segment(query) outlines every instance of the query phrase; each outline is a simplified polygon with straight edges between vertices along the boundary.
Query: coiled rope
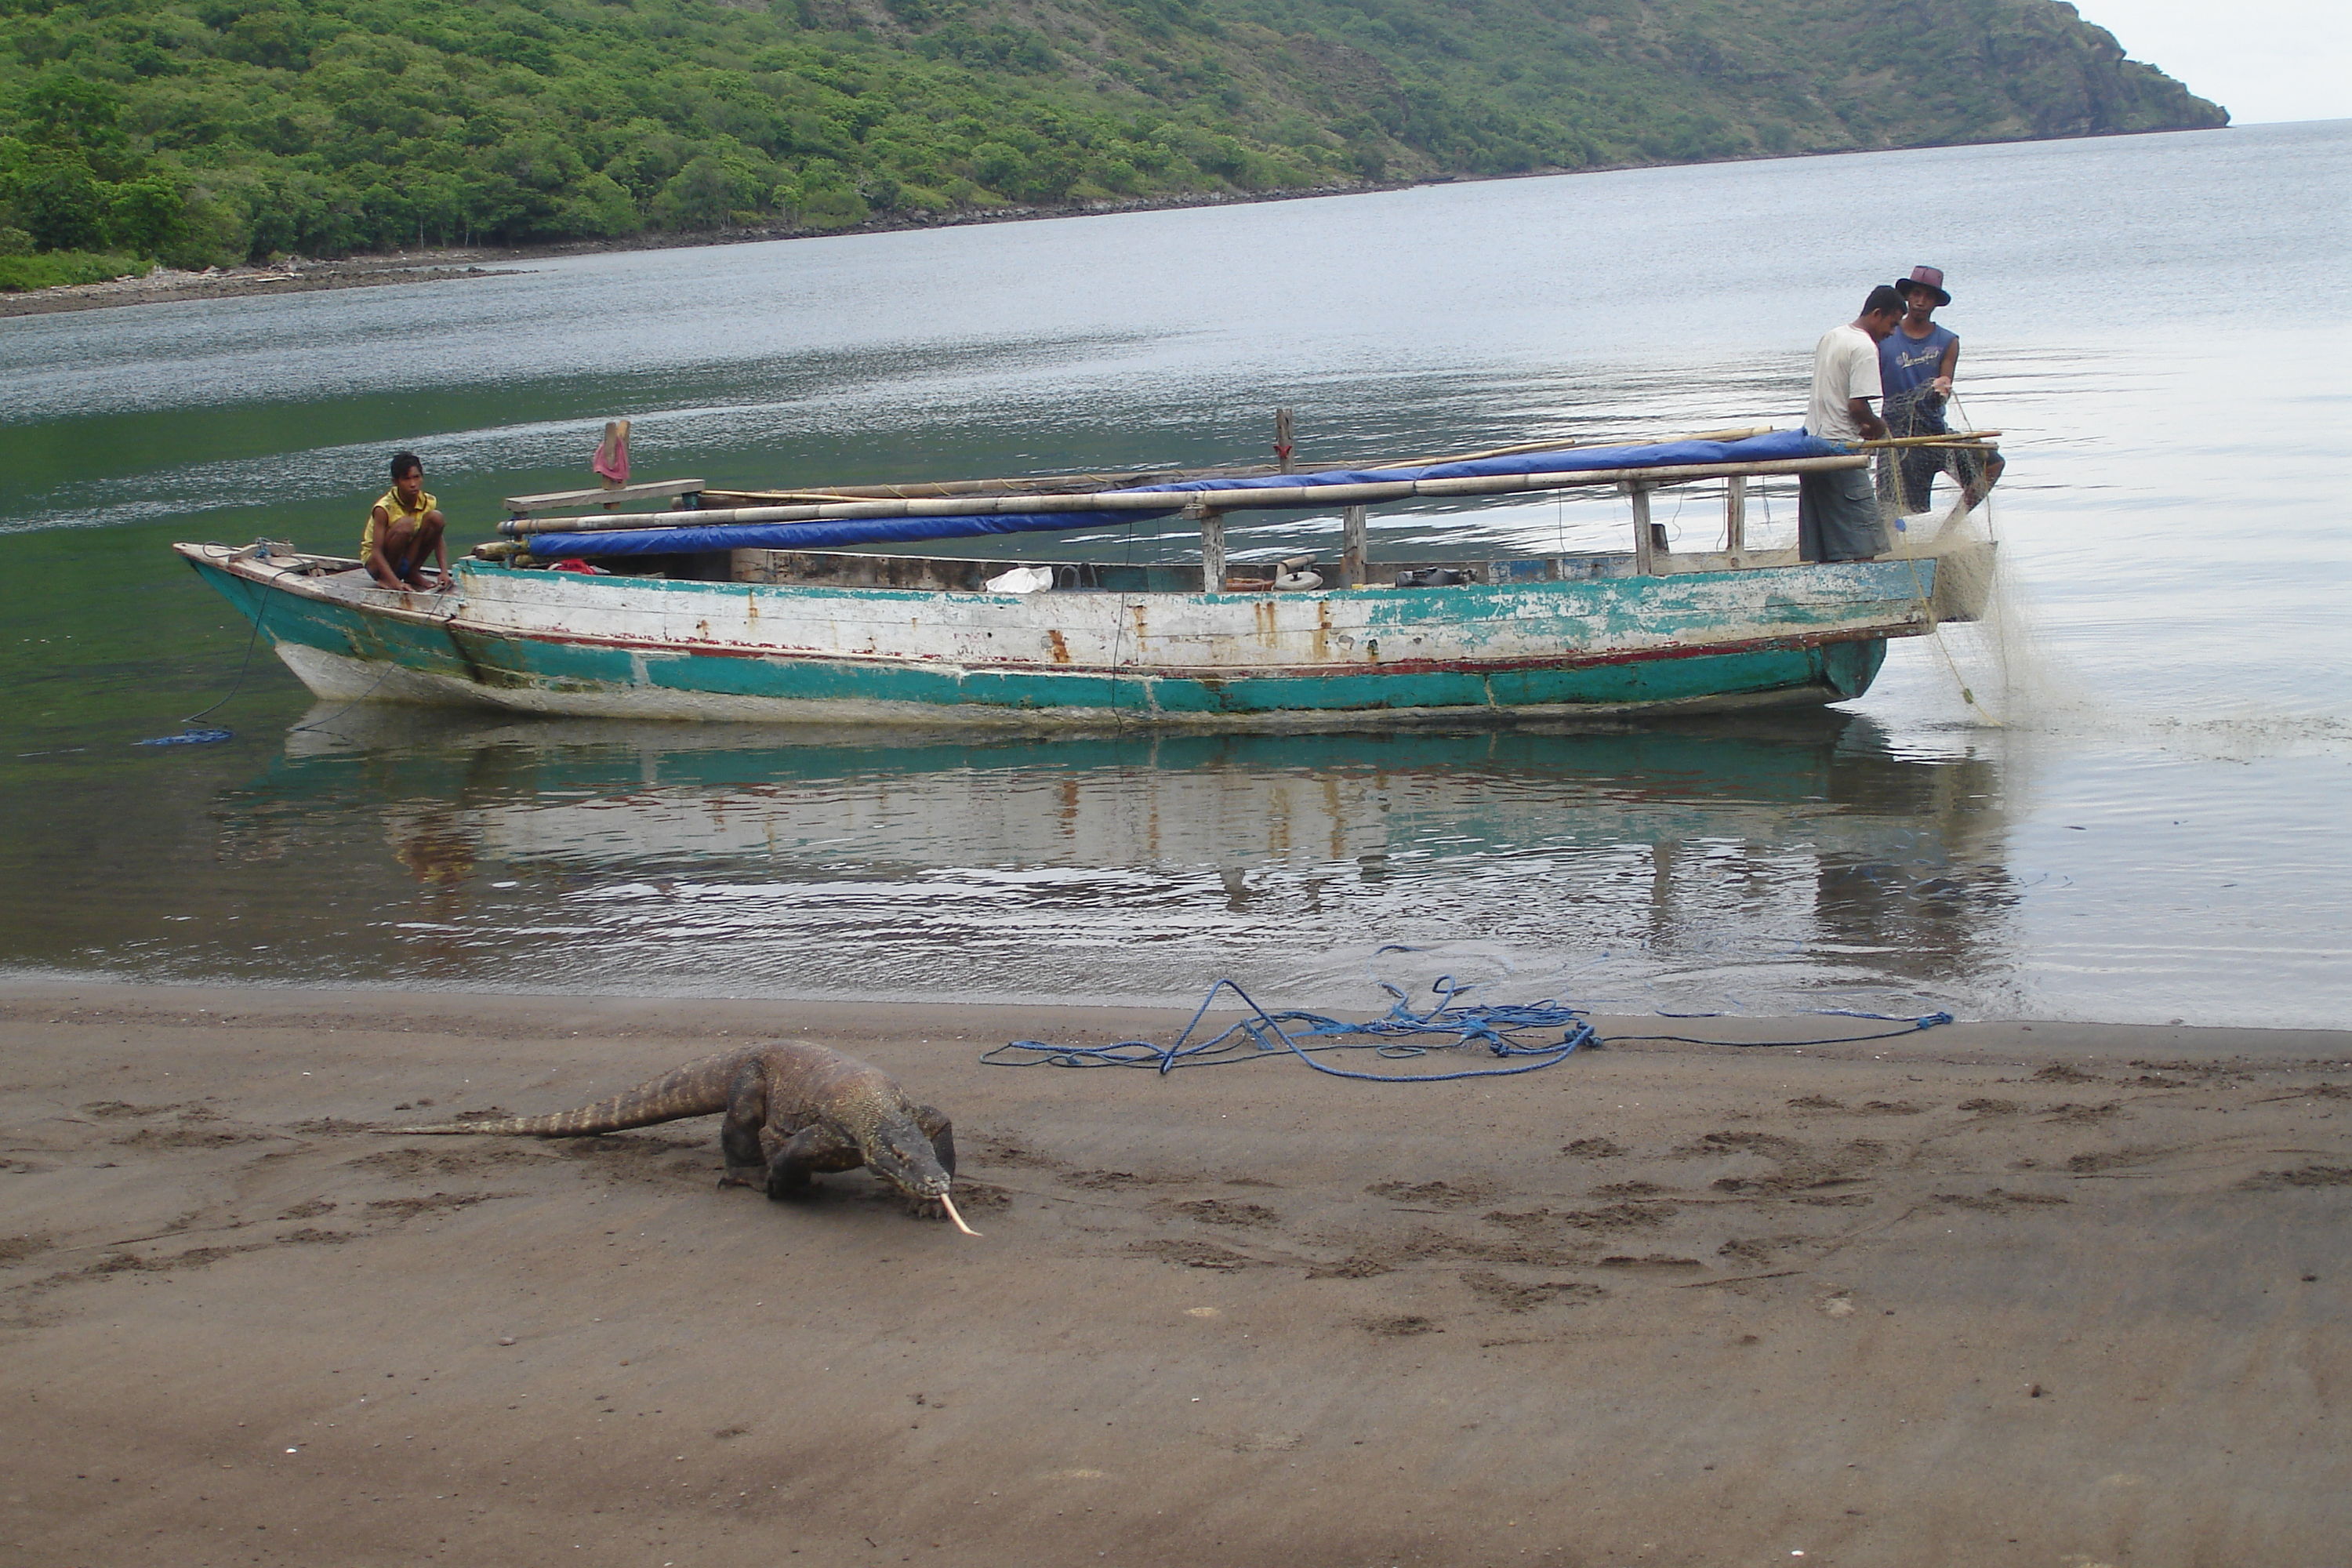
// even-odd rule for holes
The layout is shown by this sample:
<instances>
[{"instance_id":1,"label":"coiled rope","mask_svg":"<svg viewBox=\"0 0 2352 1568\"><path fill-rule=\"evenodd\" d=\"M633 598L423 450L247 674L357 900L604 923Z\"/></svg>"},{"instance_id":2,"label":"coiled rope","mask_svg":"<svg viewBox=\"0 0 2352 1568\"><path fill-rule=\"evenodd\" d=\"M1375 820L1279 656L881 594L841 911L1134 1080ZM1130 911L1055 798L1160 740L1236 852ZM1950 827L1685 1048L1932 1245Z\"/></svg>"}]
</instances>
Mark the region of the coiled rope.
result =
<instances>
[{"instance_id":1,"label":"coiled rope","mask_svg":"<svg viewBox=\"0 0 2352 1568\"><path fill-rule=\"evenodd\" d=\"M1164 1075L1181 1067L1202 1067L1260 1059L1287 1050L1319 1073L1372 1082L1431 1082L1517 1075L1554 1065L1599 1040L1582 1011L1550 1001L1522 1005L1460 1005L1455 1000L1473 988L1447 975L1432 983L1437 1004L1423 1013L1412 1011L1406 993L1384 982L1381 988L1397 999L1387 1015L1359 1025L1298 1010L1268 1013L1231 978L1219 978L1181 1033L1168 1046L1135 1039L1104 1047L1056 1046L1032 1040L1012 1042L983 1054L982 1064L1002 1067L1141 1068ZM1413 1059L1437 1049L1475 1046L1515 1064L1428 1074L1396 1074L1345 1069L1317 1059L1320 1053L1368 1049L1386 1059ZM1192 1038L1221 991L1230 990L1250 1016L1212 1038Z\"/></svg>"},{"instance_id":2,"label":"coiled rope","mask_svg":"<svg viewBox=\"0 0 2352 1568\"><path fill-rule=\"evenodd\" d=\"M1176 1069L1265 1059L1288 1052L1322 1074L1383 1083L1436 1082L1524 1074L1556 1065L1579 1050L1605 1045L1583 1010L1549 1000L1529 1004L1461 1005L1458 1000L1474 987L1444 975L1431 984L1436 1005L1416 1013L1403 990L1384 982L1381 987L1397 1000L1385 1016L1359 1024L1301 1011L1267 1012L1231 978L1217 979L1184 1029L1168 1045L1132 1039L1101 1047L1065 1046L1033 1040L1013 1041L982 1054L982 1064L1000 1067L1125 1068L1150 1069L1163 1076ZM1874 1034L1793 1040L1736 1042L1673 1035L1623 1035L1621 1038L1765 1048L1859 1043L1891 1038L1953 1023L1949 1012L1906 1016L1825 1009L1812 1016L1896 1023L1904 1027ZM1435 1050L1475 1047L1513 1065L1414 1074L1351 1070L1317 1059L1320 1054L1368 1049L1386 1060L1415 1059ZM1229 989L1250 1016L1212 1037L1192 1038L1219 994ZM1659 1015L1663 1017L1725 1017L1720 1014Z\"/></svg>"}]
</instances>

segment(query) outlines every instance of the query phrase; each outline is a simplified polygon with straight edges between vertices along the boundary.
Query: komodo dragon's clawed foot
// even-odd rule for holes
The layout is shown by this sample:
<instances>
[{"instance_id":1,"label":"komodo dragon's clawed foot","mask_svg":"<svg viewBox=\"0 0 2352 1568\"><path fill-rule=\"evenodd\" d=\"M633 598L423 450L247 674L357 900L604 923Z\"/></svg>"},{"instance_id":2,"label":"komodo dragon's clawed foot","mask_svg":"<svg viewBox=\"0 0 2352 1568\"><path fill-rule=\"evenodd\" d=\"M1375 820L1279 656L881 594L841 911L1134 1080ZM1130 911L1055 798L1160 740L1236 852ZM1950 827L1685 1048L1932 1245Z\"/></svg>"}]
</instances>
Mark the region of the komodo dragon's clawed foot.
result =
<instances>
[{"instance_id":1,"label":"komodo dragon's clawed foot","mask_svg":"<svg viewBox=\"0 0 2352 1568\"><path fill-rule=\"evenodd\" d=\"M800 1202L817 1196L820 1189L805 1172L784 1173L772 1169L767 1174L764 1184L765 1194L772 1202Z\"/></svg>"}]
</instances>

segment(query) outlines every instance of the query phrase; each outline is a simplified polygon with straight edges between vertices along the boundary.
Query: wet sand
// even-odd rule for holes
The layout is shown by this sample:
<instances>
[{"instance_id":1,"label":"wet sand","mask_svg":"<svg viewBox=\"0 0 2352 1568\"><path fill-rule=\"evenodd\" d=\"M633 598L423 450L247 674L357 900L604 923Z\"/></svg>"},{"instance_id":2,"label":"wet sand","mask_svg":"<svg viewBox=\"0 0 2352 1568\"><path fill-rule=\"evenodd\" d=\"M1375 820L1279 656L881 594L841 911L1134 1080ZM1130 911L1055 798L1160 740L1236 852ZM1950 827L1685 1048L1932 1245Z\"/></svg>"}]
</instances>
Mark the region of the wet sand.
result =
<instances>
[{"instance_id":1,"label":"wet sand","mask_svg":"<svg viewBox=\"0 0 2352 1568\"><path fill-rule=\"evenodd\" d=\"M1010 1038L1167 1037L1181 1016L1079 1009L794 1005L157 988L17 981L0 984L0 1407L13 1441L0 1495L0 1561L33 1563L533 1563L1349 1564L2322 1564L2352 1537L2345 1421L2352 1035L1973 1024L1871 1045L1768 1051L1629 1041L1520 1079L1404 1087L1341 1083L1285 1060L1174 1075L982 1068L977 1053ZM877 1061L955 1115L974 1240L910 1215L856 1173L803 1205L717 1190L713 1121L572 1142L376 1137L369 1126L496 1105L526 1113L588 1101L701 1053L784 1032L827 1039ZM1738 1025L1752 1038L1822 1033L1819 1019Z\"/></svg>"}]
</instances>

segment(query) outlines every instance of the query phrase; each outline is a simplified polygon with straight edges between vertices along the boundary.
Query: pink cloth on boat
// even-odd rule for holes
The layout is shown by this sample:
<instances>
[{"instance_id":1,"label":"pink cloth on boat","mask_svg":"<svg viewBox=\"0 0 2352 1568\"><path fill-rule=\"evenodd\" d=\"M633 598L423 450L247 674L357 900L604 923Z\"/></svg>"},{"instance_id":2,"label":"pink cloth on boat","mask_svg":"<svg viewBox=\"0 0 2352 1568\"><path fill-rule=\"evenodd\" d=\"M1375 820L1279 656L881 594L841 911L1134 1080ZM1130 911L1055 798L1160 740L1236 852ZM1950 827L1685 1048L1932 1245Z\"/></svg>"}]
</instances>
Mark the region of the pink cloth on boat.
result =
<instances>
[{"instance_id":1,"label":"pink cloth on boat","mask_svg":"<svg viewBox=\"0 0 2352 1568\"><path fill-rule=\"evenodd\" d=\"M626 485L629 478L628 437L625 427L617 432L609 432L600 443L592 460L592 470L614 485Z\"/></svg>"}]
</instances>

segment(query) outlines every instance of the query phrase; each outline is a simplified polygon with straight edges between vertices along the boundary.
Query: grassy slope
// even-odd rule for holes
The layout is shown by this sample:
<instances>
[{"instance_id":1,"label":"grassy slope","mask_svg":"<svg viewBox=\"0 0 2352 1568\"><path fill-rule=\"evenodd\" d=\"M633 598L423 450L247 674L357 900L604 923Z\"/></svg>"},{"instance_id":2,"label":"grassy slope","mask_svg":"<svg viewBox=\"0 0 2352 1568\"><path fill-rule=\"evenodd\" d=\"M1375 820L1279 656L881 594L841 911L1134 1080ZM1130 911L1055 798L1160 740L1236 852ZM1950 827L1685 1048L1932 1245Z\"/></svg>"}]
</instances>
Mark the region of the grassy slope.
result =
<instances>
[{"instance_id":1,"label":"grassy slope","mask_svg":"<svg viewBox=\"0 0 2352 1568\"><path fill-rule=\"evenodd\" d=\"M833 228L884 214L1349 184L1394 178L2200 126L2225 117L2049 0L0 0L0 249L120 249L194 264L281 250L331 253L416 241L597 237L758 221Z\"/></svg>"}]
</instances>

